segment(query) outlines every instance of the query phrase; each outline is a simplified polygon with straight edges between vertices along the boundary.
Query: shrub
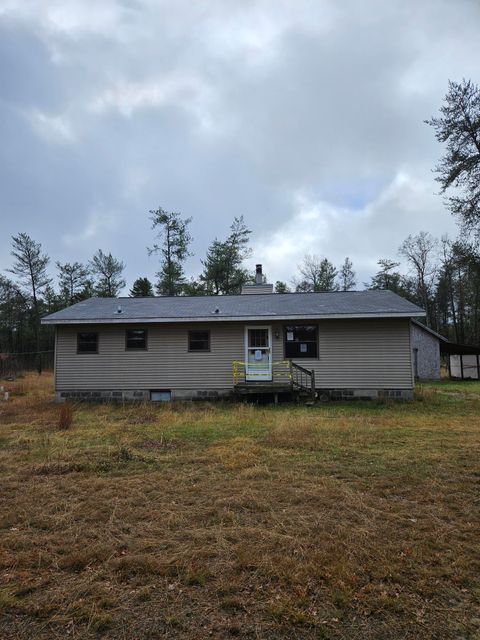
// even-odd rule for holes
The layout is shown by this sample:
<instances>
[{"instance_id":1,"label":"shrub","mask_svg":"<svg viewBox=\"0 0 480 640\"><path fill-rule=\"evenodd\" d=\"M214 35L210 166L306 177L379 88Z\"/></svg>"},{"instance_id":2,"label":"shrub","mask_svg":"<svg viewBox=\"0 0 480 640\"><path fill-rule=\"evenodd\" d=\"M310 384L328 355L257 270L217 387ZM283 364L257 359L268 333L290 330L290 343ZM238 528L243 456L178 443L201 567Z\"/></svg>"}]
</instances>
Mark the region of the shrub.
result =
<instances>
[{"instance_id":1,"label":"shrub","mask_svg":"<svg viewBox=\"0 0 480 640\"><path fill-rule=\"evenodd\" d=\"M61 430L66 430L70 428L73 422L73 407L71 403L66 402L60 406L60 410L58 424L58 428Z\"/></svg>"}]
</instances>

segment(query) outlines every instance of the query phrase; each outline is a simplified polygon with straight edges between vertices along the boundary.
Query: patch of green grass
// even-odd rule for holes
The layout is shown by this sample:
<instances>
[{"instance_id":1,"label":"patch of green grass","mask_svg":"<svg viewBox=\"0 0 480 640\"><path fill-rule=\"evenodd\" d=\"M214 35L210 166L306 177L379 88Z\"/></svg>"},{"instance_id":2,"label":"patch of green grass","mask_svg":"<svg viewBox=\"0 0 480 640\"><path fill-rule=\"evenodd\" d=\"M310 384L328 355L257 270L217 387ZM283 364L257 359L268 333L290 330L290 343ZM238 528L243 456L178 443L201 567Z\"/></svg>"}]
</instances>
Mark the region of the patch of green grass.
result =
<instances>
[{"instance_id":1,"label":"patch of green grass","mask_svg":"<svg viewBox=\"0 0 480 640\"><path fill-rule=\"evenodd\" d=\"M470 393L480 395L480 381L471 379L467 380L453 380L446 378L439 380L426 383L420 383L417 388L421 390L424 389L437 390L441 389L456 392L466 391Z\"/></svg>"},{"instance_id":2,"label":"patch of green grass","mask_svg":"<svg viewBox=\"0 0 480 640\"><path fill-rule=\"evenodd\" d=\"M317 626L317 621L313 615L306 610L302 605L304 603L297 603L289 599L283 598L269 605L267 611L271 617L281 623L287 623L295 626L308 627L313 627Z\"/></svg>"},{"instance_id":3,"label":"patch of green grass","mask_svg":"<svg viewBox=\"0 0 480 640\"><path fill-rule=\"evenodd\" d=\"M0 614L7 612L15 608L19 601L19 597L15 594L15 590L11 587L0 587Z\"/></svg>"}]
</instances>

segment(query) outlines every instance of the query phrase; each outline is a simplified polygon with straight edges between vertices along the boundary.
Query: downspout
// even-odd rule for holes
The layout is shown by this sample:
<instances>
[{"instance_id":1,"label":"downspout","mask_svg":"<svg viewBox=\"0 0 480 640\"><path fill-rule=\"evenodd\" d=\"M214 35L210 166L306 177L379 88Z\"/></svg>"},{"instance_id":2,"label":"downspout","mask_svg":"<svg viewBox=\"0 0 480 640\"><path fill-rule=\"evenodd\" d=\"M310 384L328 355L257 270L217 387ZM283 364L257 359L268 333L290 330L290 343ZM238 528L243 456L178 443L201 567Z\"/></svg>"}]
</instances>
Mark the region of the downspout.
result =
<instances>
[{"instance_id":1,"label":"downspout","mask_svg":"<svg viewBox=\"0 0 480 640\"><path fill-rule=\"evenodd\" d=\"M56 367L57 353L57 325L55 325L54 328L54 357L53 361L54 369L53 374L54 372L54 390L56 394L57 388L56 373L57 365Z\"/></svg>"}]
</instances>

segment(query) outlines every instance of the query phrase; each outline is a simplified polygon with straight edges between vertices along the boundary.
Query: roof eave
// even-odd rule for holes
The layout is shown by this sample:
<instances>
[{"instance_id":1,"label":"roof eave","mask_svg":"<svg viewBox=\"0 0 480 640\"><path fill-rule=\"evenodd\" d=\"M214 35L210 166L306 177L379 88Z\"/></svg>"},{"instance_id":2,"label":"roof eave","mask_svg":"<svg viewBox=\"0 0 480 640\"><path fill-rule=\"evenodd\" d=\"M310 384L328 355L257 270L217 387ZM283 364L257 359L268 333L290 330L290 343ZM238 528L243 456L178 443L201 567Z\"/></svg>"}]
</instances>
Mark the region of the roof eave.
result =
<instances>
[{"instance_id":1,"label":"roof eave","mask_svg":"<svg viewBox=\"0 0 480 640\"><path fill-rule=\"evenodd\" d=\"M96 318L58 319L46 317L41 319L41 323L45 325L67 325L90 324L143 324L209 322L258 321L272 321L307 320L347 319L398 318L406 318L423 317L427 314L419 309L418 311L406 312L390 312L380 313L376 312L351 314L347 313L343 314L306 314L284 315L279 316L271 315L229 316L211 316L189 317L167 318L151 317L147 318L120 318L116 317L108 318Z\"/></svg>"},{"instance_id":2,"label":"roof eave","mask_svg":"<svg viewBox=\"0 0 480 640\"><path fill-rule=\"evenodd\" d=\"M419 322L413 318L412 319L412 323L416 326L420 328L420 329L445 342L448 342L448 339L424 324ZM414 316L417 317L419 316Z\"/></svg>"}]
</instances>

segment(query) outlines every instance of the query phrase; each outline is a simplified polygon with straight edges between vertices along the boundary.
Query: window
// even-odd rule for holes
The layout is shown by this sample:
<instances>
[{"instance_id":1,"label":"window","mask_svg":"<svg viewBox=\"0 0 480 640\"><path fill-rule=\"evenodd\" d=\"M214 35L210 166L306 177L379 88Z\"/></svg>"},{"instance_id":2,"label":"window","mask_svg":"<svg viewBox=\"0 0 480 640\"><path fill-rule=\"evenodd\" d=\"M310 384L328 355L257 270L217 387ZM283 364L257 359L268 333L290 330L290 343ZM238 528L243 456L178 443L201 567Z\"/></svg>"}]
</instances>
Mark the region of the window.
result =
<instances>
[{"instance_id":1,"label":"window","mask_svg":"<svg viewBox=\"0 0 480 640\"><path fill-rule=\"evenodd\" d=\"M188 350L194 352L201 352L210 351L210 332L207 330L203 330L201 331L189 331L188 336Z\"/></svg>"},{"instance_id":2,"label":"window","mask_svg":"<svg viewBox=\"0 0 480 640\"><path fill-rule=\"evenodd\" d=\"M147 331L144 329L126 329L126 350L147 350Z\"/></svg>"},{"instance_id":3,"label":"window","mask_svg":"<svg viewBox=\"0 0 480 640\"><path fill-rule=\"evenodd\" d=\"M82 332L77 334L77 353L98 353L98 333L90 332Z\"/></svg>"},{"instance_id":4,"label":"window","mask_svg":"<svg viewBox=\"0 0 480 640\"><path fill-rule=\"evenodd\" d=\"M289 359L310 358L318 358L318 337L317 326L313 325L290 325L285 327L285 357Z\"/></svg>"},{"instance_id":5,"label":"window","mask_svg":"<svg viewBox=\"0 0 480 640\"><path fill-rule=\"evenodd\" d=\"M248 328L248 348L264 348L269 346L269 332L267 328L260 328L256 329Z\"/></svg>"}]
</instances>

